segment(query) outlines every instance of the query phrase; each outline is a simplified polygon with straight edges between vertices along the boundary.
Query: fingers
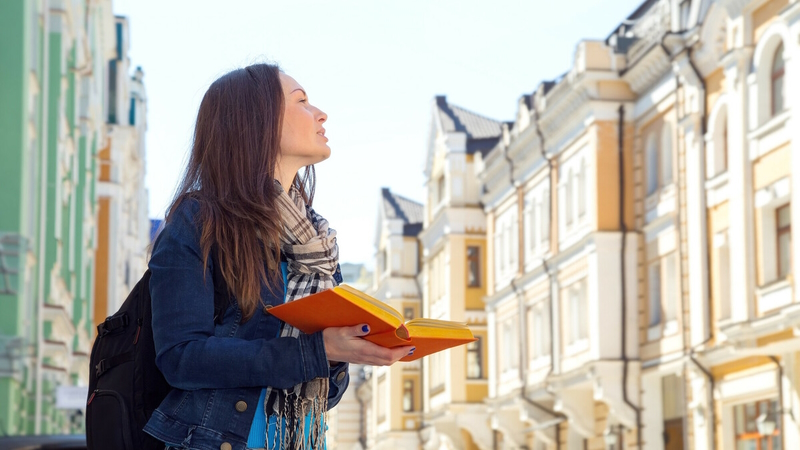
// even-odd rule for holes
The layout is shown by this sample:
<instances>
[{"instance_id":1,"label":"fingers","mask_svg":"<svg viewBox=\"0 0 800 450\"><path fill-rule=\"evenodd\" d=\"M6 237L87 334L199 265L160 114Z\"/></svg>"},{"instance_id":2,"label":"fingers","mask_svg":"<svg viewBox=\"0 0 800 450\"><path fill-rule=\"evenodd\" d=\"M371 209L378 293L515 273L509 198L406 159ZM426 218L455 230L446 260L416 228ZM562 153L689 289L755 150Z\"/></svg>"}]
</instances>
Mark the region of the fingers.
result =
<instances>
[{"instance_id":1,"label":"fingers","mask_svg":"<svg viewBox=\"0 0 800 450\"><path fill-rule=\"evenodd\" d=\"M388 366L409 355L413 355L414 346L406 346L391 348L385 348L361 338L368 335L371 331L368 324L361 324L352 327L330 328L324 330L323 335L327 356L330 361L337 361L378 366Z\"/></svg>"},{"instance_id":2,"label":"fingers","mask_svg":"<svg viewBox=\"0 0 800 450\"><path fill-rule=\"evenodd\" d=\"M352 327L349 328L351 328L352 336L355 336L360 337L365 336L369 334L371 330L368 324L363 324Z\"/></svg>"}]
</instances>

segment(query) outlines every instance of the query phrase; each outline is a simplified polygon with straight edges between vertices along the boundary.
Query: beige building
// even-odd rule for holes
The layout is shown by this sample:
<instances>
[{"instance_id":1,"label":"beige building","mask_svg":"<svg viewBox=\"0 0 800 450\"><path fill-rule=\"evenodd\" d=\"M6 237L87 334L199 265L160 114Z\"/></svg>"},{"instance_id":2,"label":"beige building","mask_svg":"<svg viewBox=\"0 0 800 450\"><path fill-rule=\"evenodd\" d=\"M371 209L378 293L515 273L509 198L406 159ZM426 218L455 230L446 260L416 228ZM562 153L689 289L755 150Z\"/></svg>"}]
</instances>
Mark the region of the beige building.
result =
<instances>
[{"instance_id":1,"label":"beige building","mask_svg":"<svg viewBox=\"0 0 800 450\"><path fill-rule=\"evenodd\" d=\"M420 239L423 316L469 322L481 344L457 348L423 360L421 448L570 450L633 449L662 450L787 450L800 448L800 313L794 283L794 260L800 259L800 243L792 238L792 224L799 211L790 201L800 170L800 158L792 158L792 143L800 140L800 127L791 109L800 103L800 90L794 82L800 73L800 2L789 0L646 0L604 40L579 42L569 71L519 99L515 121L506 124L486 119L436 98L425 174L429 192ZM375 414L381 392L374 379L363 392L374 398L363 414ZM366 426L362 441L371 449L381 432Z\"/></svg>"},{"instance_id":2,"label":"beige building","mask_svg":"<svg viewBox=\"0 0 800 450\"><path fill-rule=\"evenodd\" d=\"M515 123L504 126L501 142L480 162L480 176L485 188L481 199L487 216L490 262L486 303L489 345L489 397L487 404L495 437L495 448L564 448L569 449L604 448L603 431L610 425L636 429L636 406L639 402L639 372L635 300L636 234L624 232L633 225L633 192L623 184L632 178L632 128L625 114L632 110L634 94L616 72L625 60L603 41L584 41L578 44L571 69L556 81L541 83L537 91L520 99Z\"/></svg>"},{"instance_id":3,"label":"beige building","mask_svg":"<svg viewBox=\"0 0 800 450\"><path fill-rule=\"evenodd\" d=\"M417 278L420 260L420 248L418 238L423 222L423 205L393 193L387 188L382 188L376 232L376 267L371 294L401 312L406 320L420 317L421 297ZM421 360L396 364L386 367L374 367L368 374L369 389L362 392L363 400L370 402L367 429L372 430L370 448L379 449L418 448L420 439L419 432L421 421Z\"/></svg>"},{"instance_id":4,"label":"beige building","mask_svg":"<svg viewBox=\"0 0 800 450\"><path fill-rule=\"evenodd\" d=\"M497 448L794 449L800 446L796 409L799 389L797 322L792 263L798 247L791 238L793 167L790 148L797 128L792 126L791 106L799 94L790 83L798 41L800 6L788 1L659 1L645 1L606 41L579 43L572 68L556 81L543 83L533 95L522 97L516 122L504 132L504 140L485 159L482 174L490 237L490 275L488 296L490 355L490 407L493 428L501 434Z\"/></svg>"},{"instance_id":5,"label":"beige building","mask_svg":"<svg viewBox=\"0 0 800 450\"><path fill-rule=\"evenodd\" d=\"M423 317L468 323L479 341L426 357L423 361L423 394L424 413L421 434L424 448L489 448L493 442L488 422L489 416L483 402L487 395L487 350L486 313L482 299L487 289L486 264L486 217L480 205L480 186L477 176L477 161L496 144L501 135L501 123L484 117L447 102L446 97L435 97L432 107L432 120L425 171L428 199L424 212L424 226L419 238L422 252L422 269L419 277L423 290Z\"/></svg>"}]
</instances>

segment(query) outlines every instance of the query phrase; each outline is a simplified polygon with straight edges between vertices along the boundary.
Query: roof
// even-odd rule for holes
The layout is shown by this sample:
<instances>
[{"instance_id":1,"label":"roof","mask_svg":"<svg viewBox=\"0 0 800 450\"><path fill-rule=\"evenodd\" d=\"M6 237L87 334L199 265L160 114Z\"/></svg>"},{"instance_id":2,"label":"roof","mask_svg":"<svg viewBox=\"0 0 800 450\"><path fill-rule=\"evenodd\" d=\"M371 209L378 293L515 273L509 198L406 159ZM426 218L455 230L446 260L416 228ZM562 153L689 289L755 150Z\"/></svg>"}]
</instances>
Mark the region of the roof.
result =
<instances>
[{"instance_id":1,"label":"roof","mask_svg":"<svg viewBox=\"0 0 800 450\"><path fill-rule=\"evenodd\" d=\"M483 153L491 149L502 134L502 122L485 117L455 105L448 103L445 96L437 96L436 101L437 109L440 121L444 132L465 132L468 138L467 145L467 152L472 153L479 151Z\"/></svg>"},{"instance_id":2,"label":"roof","mask_svg":"<svg viewBox=\"0 0 800 450\"><path fill-rule=\"evenodd\" d=\"M394 194L387 188L382 188L381 194L382 200L382 206L388 219L401 219L404 223L404 235L409 236L415 236L421 231L424 218L424 208L422 204L398 195Z\"/></svg>"}]
</instances>

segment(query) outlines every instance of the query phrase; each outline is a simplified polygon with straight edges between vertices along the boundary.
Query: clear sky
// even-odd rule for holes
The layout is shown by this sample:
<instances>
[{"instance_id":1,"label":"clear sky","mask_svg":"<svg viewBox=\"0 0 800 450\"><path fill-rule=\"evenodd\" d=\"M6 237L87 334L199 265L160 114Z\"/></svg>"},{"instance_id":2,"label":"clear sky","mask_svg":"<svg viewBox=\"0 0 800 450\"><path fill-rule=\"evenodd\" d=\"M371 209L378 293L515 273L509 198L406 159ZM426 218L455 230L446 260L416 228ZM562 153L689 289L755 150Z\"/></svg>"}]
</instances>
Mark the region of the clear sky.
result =
<instances>
[{"instance_id":1,"label":"clear sky","mask_svg":"<svg viewBox=\"0 0 800 450\"><path fill-rule=\"evenodd\" d=\"M228 71L256 62L276 62L305 88L311 102L329 115L325 128L333 156L316 167L318 179L314 208L338 231L341 261L372 264L380 187L388 187L397 194L423 203L425 196L423 169L434 95L446 95L449 102L497 120L513 120L519 96L534 91L541 81L553 79L569 69L577 43L584 39L604 39L643 0L482 0L326 1L218 0L113 0L115 14L128 16L131 30L130 55L133 67L142 65L148 98L147 165L146 183L150 194L149 215L161 219L184 167L199 103L210 82Z\"/></svg>"}]
</instances>

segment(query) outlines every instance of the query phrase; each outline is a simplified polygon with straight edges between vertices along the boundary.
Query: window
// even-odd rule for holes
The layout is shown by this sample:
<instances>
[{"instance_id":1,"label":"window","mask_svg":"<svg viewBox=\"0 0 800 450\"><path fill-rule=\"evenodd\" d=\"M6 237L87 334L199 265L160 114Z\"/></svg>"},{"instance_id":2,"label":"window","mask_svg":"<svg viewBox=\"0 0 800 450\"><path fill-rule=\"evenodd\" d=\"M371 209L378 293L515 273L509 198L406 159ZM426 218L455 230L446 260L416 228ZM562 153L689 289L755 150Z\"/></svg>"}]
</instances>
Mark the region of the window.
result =
<instances>
[{"instance_id":1,"label":"window","mask_svg":"<svg viewBox=\"0 0 800 450\"><path fill-rule=\"evenodd\" d=\"M526 247L532 251L536 248L539 243L537 239L537 226L538 224L536 220L537 215L537 211L540 207L540 204L536 200L534 196L530 196L526 201L526 214L525 225Z\"/></svg>"},{"instance_id":2,"label":"window","mask_svg":"<svg viewBox=\"0 0 800 450\"><path fill-rule=\"evenodd\" d=\"M776 400L762 400L760 401L734 406L734 416L736 449L749 450L782 450L781 418L777 413L778 409L778 404ZM766 435L761 435L758 430L757 424L757 420L763 413L768 420L772 421L776 424L773 433Z\"/></svg>"},{"instance_id":3,"label":"window","mask_svg":"<svg viewBox=\"0 0 800 450\"><path fill-rule=\"evenodd\" d=\"M476 336L478 340L467 344L467 379L483 379L482 363L481 346L482 341L480 337Z\"/></svg>"},{"instance_id":4,"label":"window","mask_svg":"<svg viewBox=\"0 0 800 450\"><path fill-rule=\"evenodd\" d=\"M414 308L412 307L405 307L403 316L406 321L414 319L415 314L414 313Z\"/></svg>"},{"instance_id":5,"label":"window","mask_svg":"<svg viewBox=\"0 0 800 450\"><path fill-rule=\"evenodd\" d=\"M673 168L674 164L673 159L672 130L669 124L665 123L662 128L661 151L661 187L667 186L673 183Z\"/></svg>"},{"instance_id":6,"label":"window","mask_svg":"<svg viewBox=\"0 0 800 450\"><path fill-rule=\"evenodd\" d=\"M688 27L691 8L691 0L683 0L680 4L679 10L680 14L680 22L681 30L686 30Z\"/></svg>"},{"instance_id":7,"label":"window","mask_svg":"<svg viewBox=\"0 0 800 450\"><path fill-rule=\"evenodd\" d=\"M574 191L573 182L573 172L570 168L567 175L566 186L566 196L565 200L566 208L565 212L566 216L566 223L568 226L572 224L573 218L573 189Z\"/></svg>"},{"instance_id":8,"label":"window","mask_svg":"<svg viewBox=\"0 0 800 450\"><path fill-rule=\"evenodd\" d=\"M790 205L787 204L776 209L776 225L778 265L778 279L785 279L791 271L791 228Z\"/></svg>"},{"instance_id":9,"label":"window","mask_svg":"<svg viewBox=\"0 0 800 450\"><path fill-rule=\"evenodd\" d=\"M414 384L413 380L405 379L403 386L403 412L414 412Z\"/></svg>"},{"instance_id":10,"label":"window","mask_svg":"<svg viewBox=\"0 0 800 450\"><path fill-rule=\"evenodd\" d=\"M480 255L480 248L476 246L469 246L467 249L468 280L468 287L481 287Z\"/></svg>"},{"instance_id":11,"label":"window","mask_svg":"<svg viewBox=\"0 0 800 450\"><path fill-rule=\"evenodd\" d=\"M582 159L578 175L577 191L578 217L583 218L586 212L586 187L587 169L586 165L585 160Z\"/></svg>"},{"instance_id":12,"label":"window","mask_svg":"<svg viewBox=\"0 0 800 450\"><path fill-rule=\"evenodd\" d=\"M649 291L648 311L649 315L648 325L651 327L660 325L662 321L661 294L661 278L660 261L651 264L648 271Z\"/></svg>"},{"instance_id":13,"label":"window","mask_svg":"<svg viewBox=\"0 0 800 450\"><path fill-rule=\"evenodd\" d=\"M540 242L543 244L549 240L550 232L550 193L549 189L544 189L542 196L541 208L541 212L539 216L541 221L541 225Z\"/></svg>"},{"instance_id":14,"label":"window","mask_svg":"<svg viewBox=\"0 0 800 450\"><path fill-rule=\"evenodd\" d=\"M714 234L714 255L715 259L717 276L714 291L719 306L718 319L725 320L731 318L730 290L731 283L730 278L730 255L727 234L727 229Z\"/></svg>"},{"instance_id":15,"label":"window","mask_svg":"<svg viewBox=\"0 0 800 450\"><path fill-rule=\"evenodd\" d=\"M567 304L568 312L567 316L569 321L568 328L568 344L573 344L588 338L588 329L589 325L588 318L588 305L587 298L586 281L582 280L569 287L567 291Z\"/></svg>"},{"instance_id":16,"label":"window","mask_svg":"<svg viewBox=\"0 0 800 450\"><path fill-rule=\"evenodd\" d=\"M386 375L382 374L378 379L377 390L377 419L379 423L385 421L386 418L387 406L386 400L389 396L386 390Z\"/></svg>"},{"instance_id":17,"label":"window","mask_svg":"<svg viewBox=\"0 0 800 450\"><path fill-rule=\"evenodd\" d=\"M686 409L685 406L684 381L682 377L675 375L667 375L662 378L662 407L664 446L665 450L684 450L684 417Z\"/></svg>"},{"instance_id":18,"label":"window","mask_svg":"<svg viewBox=\"0 0 800 450\"><path fill-rule=\"evenodd\" d=\"M773 116L783 111L784 107L784 59L783 55L784 47L782 42L776 50L773 59L771 74L771 115Z\"/></svg>"},{"instance_id":19,"label":"window","mask_svg":"<svg viewBox=\"0 0 800 450\"><path fill-rule=\"evenodd\" d=\"M446 190L445 181L445 177L443 173L438 179L437 182L437 203L440 203L444 201L445 195L445 188Z\"/></svg>"},{"instance_id":20,"label":"window","mask_svg":"<svg viewBox=\"0 0 800 450\"><path fill-rule=\"evenodd\" d=\"M430 365L429 370L430 380L430 392L434 395L444 390L445 386L445 359L447 352L438 352L430 355Z\"/></svg>"},{"instance_id":21,"label":"window","mask_svg":"<svg viewBox=\"0 0 800 450\"><path fill-rule=\"evenodd\" d=\"M502 349L502 363L501 368L503 373L515 369L519 368L519 352L518 348L519 343L517 337L517 329L515 316L504 321L502 325L502 339L501 343Z\"/></svg>"},{"instance_id":22,"label":"window","mask_svg":"<svg viewBox=\"0 0 800 450\"><path fill-rule=\"evenodd\" d=\"M646 151L647 191L648 195L654 194L658 187L658 147L654 136L650 135L647 141Z\"/></svg>"},{"instance_id":23,"label":"window","mask_svg":"<svg viewBox=\"0 0 800 450\"><path fill-rule=\"evenodd\" d=\"M530 352L530 358L534 360L546 356L550 356L550 332L549 309L547 303L543 301L530 308L529 313L529 319L530 342L529 346Z\"/></svg>"},{"instance_id":24,"label":"window","mask_svg":"<svg viewBox=\"0 0 800 450\"><path fill-rule=\"evenodd\" d=\"M675 333L678 315L679 296L676 253L673 252L650 263L648 269L648 340L654 340L664 335Z\"/></svg>"},{"instance_id":25,"label":"window","mask_svg":"<svg viewBox=\"0 0 800 450\"><path fill-rule=\"evenodd\" d=\"M722 133L722 144L721 165L720 172L727 171L728 167L728 126L727 117L725 117L725 120Z\"/></svg>"},{"instance_id":26,"label":"window","mask_svg":"<svg viewBox=\"0 0 800 450\"><path fill-rule=\"evenodd\" d=\"M520 250L518 242L519 241L517 220L518 215L515 205L502 212L495 221L494 241L495 243L495 265L496 275L495 279L497 284L504 283L515 274L517 268L518 254Z\"/></svg>"}]
</instances>

